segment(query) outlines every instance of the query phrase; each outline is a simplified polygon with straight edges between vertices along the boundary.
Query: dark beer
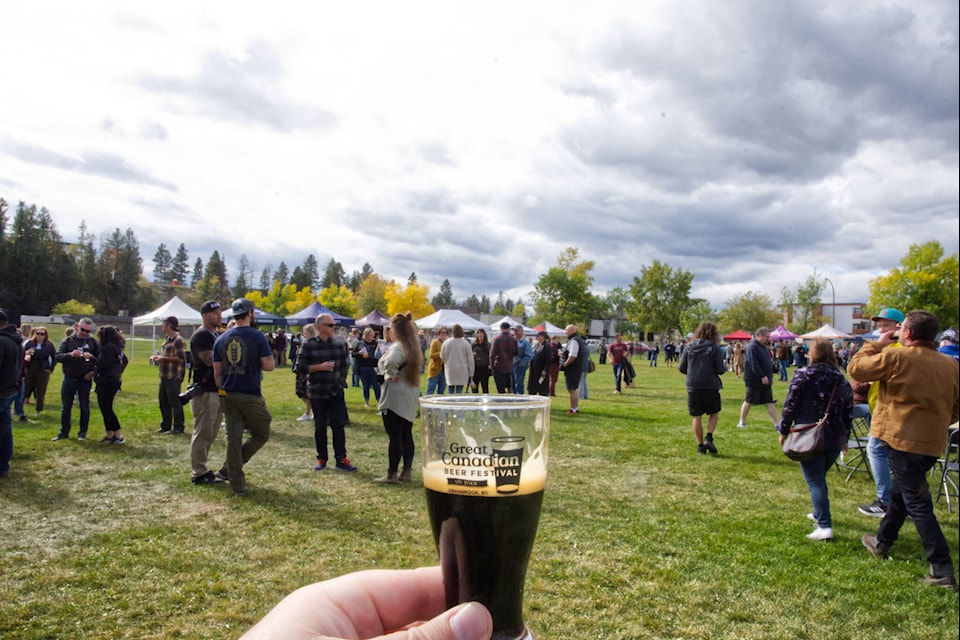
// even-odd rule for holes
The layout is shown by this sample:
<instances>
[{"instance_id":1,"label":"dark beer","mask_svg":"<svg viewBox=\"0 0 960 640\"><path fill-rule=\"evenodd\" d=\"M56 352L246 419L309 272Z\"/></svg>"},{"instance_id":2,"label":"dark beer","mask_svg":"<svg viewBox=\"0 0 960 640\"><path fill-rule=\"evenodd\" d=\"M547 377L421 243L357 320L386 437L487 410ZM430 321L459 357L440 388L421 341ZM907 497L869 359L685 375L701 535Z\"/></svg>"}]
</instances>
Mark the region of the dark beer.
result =
<instances>
[{"instance_id":1,"label":"dark beer","mask_svg":"<svg viewBox=\"0 0 960 640\"><path fill-rule=\"evenodd\" d=\"M435 467L424 474L429 514L443 572L447 608L466 601L482 602L491 612L494 624L493 639L512 639L528 637L522 615L522 600L526 570L538 526L546 473L525 473L516 491L508 495L497 494L492 478L488 489L470 481L461 484L458 478L445 476Z\"/></svg>"}]
</instances>

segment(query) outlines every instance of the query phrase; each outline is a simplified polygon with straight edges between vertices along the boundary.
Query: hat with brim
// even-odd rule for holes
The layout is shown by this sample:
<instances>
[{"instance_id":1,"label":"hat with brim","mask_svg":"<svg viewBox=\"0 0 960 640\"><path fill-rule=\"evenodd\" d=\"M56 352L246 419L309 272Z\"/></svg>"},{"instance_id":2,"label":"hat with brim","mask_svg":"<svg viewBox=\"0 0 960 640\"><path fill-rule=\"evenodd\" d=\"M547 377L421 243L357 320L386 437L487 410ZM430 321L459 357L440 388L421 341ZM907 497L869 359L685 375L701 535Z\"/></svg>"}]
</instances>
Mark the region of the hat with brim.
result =
<instances>
[{"instance_id":1,"label":"hat with brim","mask_svg":"<svg viewBox=\"0 0 960 640\"><path fill-rule=\"evenodd\" d=\"M875 316L870 319L873 321L877 321L883 319L885 319L900 323L904 321L904 314L899 310L892 308L884 308Z\"/></svg>"}]
</instances>

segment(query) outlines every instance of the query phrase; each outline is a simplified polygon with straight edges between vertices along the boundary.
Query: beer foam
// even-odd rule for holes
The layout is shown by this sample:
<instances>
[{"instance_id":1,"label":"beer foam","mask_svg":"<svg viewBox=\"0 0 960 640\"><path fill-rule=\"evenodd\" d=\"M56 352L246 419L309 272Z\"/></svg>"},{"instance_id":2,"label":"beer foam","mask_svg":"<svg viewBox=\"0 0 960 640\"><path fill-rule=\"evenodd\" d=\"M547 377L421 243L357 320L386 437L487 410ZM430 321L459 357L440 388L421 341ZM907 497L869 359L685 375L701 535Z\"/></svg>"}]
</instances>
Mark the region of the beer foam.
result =
<instances>
[{"instance_id":1,"label":"beer foam","mask_svg":"<svg viewBox=\"0 0 960 640\"><path fill-rule=\"evenodd\" d=\"M441 461L433 461L422 468L424 488L443 493L473 496L510 497L497 492L495 469L480 467L464 467L445 464ZM526 460L521 468L519 488L509 495L515 496L533 494L544 490L547 474L541 458Z\"/></svg>"}]
</instances>

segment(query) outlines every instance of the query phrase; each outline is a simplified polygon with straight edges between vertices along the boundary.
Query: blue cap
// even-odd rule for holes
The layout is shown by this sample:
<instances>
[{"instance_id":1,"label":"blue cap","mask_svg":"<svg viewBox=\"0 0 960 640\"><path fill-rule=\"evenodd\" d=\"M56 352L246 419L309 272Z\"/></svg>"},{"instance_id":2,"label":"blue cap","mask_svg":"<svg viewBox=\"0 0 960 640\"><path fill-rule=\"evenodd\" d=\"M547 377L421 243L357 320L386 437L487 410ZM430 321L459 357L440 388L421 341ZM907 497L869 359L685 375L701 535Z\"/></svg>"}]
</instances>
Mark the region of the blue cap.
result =
<instances>
[{"instance_id":1,"label":"blue cap","mask_svg":"<svg viewBox=\"0 0 960 640\"><path fill-rule=\"evenodd\" d=\"M881 319L885 319L900 323L904 321L905 315L900 311L893 308L884 308L875 316L871 318L872 321L876 321Z\"/></svg>"}]
</instances>

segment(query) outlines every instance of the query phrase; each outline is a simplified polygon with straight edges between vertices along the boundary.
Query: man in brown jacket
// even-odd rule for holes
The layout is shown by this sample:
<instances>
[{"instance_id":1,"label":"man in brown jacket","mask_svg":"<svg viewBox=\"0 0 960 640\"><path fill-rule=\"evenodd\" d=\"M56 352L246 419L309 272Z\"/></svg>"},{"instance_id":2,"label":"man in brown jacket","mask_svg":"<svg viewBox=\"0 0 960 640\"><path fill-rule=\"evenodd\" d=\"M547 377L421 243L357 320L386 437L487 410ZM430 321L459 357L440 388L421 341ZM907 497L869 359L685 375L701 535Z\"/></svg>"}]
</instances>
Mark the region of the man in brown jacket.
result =
<instances>
[{"instance_id":1,"label":"man in brown jacket","mask_svg":"<svg viewBox=\"0 0 960 640\"><path fill-rule=\"evenodd\" d=\"M957 420L960 412L960 369L954 361L937 352L934 341L939 329L939 319L927 311L917 310L908 313L899 328L900 349L884 349L893 339L894 330L882 331L877 341L866 344L851 360L848 370L851 376L860 380L873 380L879 386L877 406L871 422L871 436L879 438L886 449L893 478L890 503L876 535L864 534L862 544L875 556L886 557L908 515L912 517L932 570L922 582L956 590L955 572L947 543L934 513L926 474L946 447L947 426Z\"/></svg>"}]
</instances>

